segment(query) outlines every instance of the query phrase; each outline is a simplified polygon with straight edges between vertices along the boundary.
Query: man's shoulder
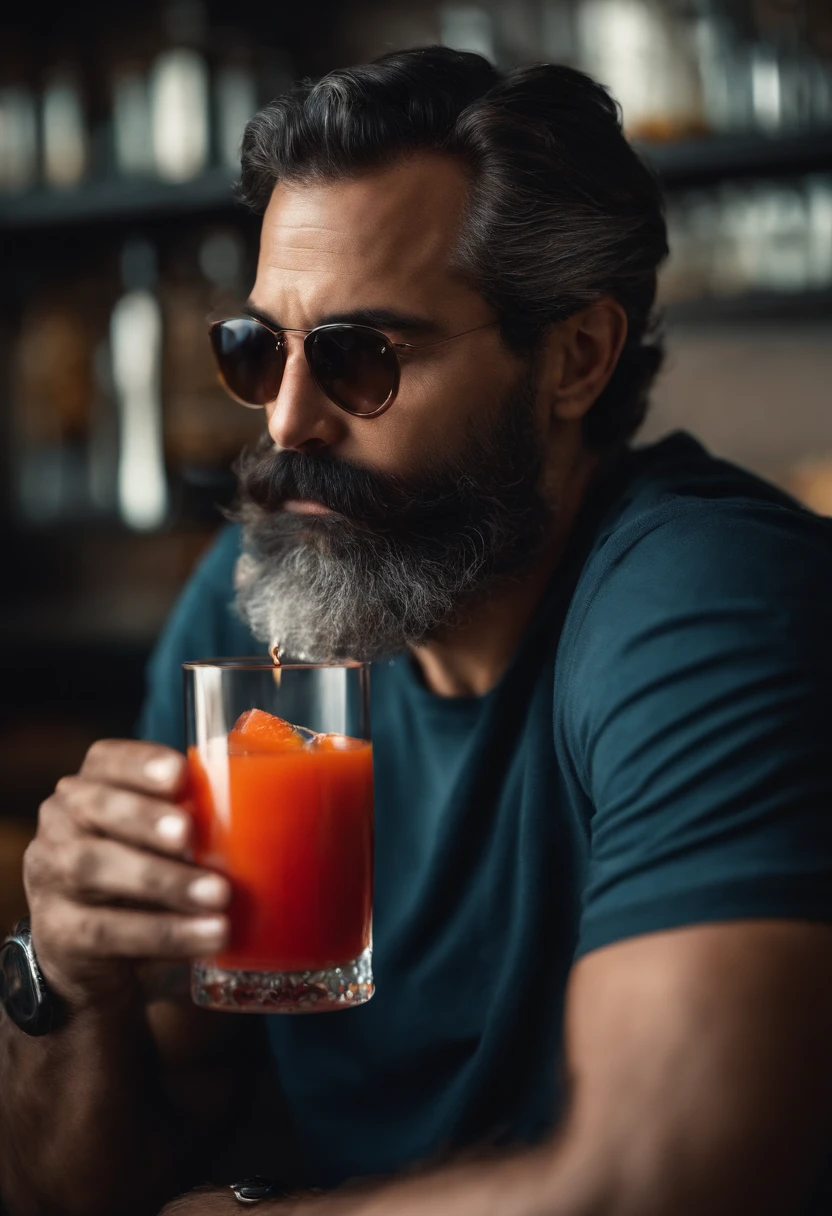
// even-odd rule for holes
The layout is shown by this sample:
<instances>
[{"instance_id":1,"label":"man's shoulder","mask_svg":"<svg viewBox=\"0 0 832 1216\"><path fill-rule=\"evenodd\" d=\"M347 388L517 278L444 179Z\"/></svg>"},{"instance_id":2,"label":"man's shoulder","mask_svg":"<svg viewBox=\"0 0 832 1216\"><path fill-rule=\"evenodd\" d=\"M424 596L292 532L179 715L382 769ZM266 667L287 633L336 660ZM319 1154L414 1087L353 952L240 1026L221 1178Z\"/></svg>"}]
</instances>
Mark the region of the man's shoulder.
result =
<instances>
[{"instance_id":1,"label":"man's shoulder","mask_svg":"<svg viewBox=\"0 0 832 1216\"><path fill-rule=\"evenodd\" d=\"M645 507L609 536L609 544L597 552L594 582L611 593L638 582L646 595L650 591L668 602L681 596L724 593L745 586L776 596L794 584L829 582L832 577L832 521L779 503L748 498L700 499L683 495L666 497Z\"/></svg>"},{"instance_id":2,"label":"man's shoulder","mask_svg":"<svg viewBox=\"0 0 832 1216\"><path fill-rule=\"evenodd\" d=\"M626 492L619 498L600 531L574 599L583 609L608 603L616 613L615 599L633 592L638 600L670 607L682 599L690 608L703 596L710 598L746 588L776 599L798 588L825 586L832 595L832 520L814 514L776 487L742 468L711 456L689 436L677 435L661 444L634 454L634 472Z\"/></svg>"},{"instance_id":3,"label":"man's shoulder","mask_svg":"<svg viewBox=\"0 0 832 1216\"><path fill-rule=\"evenodd\" d=\"M678 460L644 464L607 517L582 572L565 621L557 656L562 693L571 682L569 674L606 671L613 677L616 665L635 649L644 662L667 661L667 647L681 646L695 620L704 653L708 645L724 650L729 639L756 636L782 651L799 631L815 640L826 638L832 611L832 521L806 510L775 487L734 466L712 459L696 444L697 453L677 452Z\"/></svg>"}]
</instances>

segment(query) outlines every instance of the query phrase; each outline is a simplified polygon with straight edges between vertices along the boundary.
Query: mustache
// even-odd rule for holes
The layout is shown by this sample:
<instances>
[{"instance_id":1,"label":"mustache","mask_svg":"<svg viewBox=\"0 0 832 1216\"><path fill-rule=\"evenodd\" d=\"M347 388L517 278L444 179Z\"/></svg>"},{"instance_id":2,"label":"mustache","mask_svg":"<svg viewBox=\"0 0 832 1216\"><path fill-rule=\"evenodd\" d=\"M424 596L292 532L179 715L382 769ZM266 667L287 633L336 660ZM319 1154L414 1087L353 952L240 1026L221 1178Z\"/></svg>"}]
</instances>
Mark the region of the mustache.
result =
<instances>
[{"instance_id":1,"label":"mustache","mask_svg":"<svg viewBox=\"0 0 832 1216\"><path fill-rule=\"evenodd\" d=\"M314 455L292 451L277 451L266 435L253 450L243 453L235 466L241 503L253 504L266 514L275 514L287 500L312 500L345 517L354 526L388 534L405 528L408 533L434 532L440 520L443 527L464 525L470 509L462 486L456 481L424 477L415 485L402 478L350 464L327 454ZM326 525L326 520L314 521Z\"/></svg>"}]
</instances>

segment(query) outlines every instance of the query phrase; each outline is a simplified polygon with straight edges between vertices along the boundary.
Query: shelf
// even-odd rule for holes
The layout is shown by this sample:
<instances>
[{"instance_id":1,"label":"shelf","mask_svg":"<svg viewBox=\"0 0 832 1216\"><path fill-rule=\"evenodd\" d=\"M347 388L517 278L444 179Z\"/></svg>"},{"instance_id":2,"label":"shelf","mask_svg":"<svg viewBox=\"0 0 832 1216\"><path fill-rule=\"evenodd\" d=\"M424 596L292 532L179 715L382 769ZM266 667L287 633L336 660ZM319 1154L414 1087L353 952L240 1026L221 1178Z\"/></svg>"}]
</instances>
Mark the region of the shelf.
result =
<instances>
[{"instance_id":1,"label":"shelf","mask_svg":"<svg viewBox=\"0 0 832 1216\"><path fill-rule=\"evenodd\" d=\"M670 303L664 306L668 328L711 328L724 325L739 326L745 323L756 325L761 323L776 324L788 324L793 322L827 324L832 320L832 288L808 292L757 292L731 297L713 297L681 302Z\"/></svg>"},{"instance_id":2,"label":"shelf","mask_svg":"<svg viewBox=\"0 0 832 1216\"><path fill-rule=\"evenodd\" d=\"M58 191L39 188L17 196L0 199L0 231L9 232L137 219L160 219L172 216L236 209L245 214L234 194L234 184L229 170L215 168L198 178L179 184L148 180L106 180L87 183L73 190ZM724 135L665 144L636 143L637 150L656 168L668 190L706 185L729 178L792 175L809 172L832 171L832 129L765 136L759 133Z\"/></svg>"},{"instance_id":3,"label":"shelf","mask_svg":"<svg viewBox=\"0 0 832 1216\"><path fill-rule=\"evenodd\" d=\"M635 143L637 150L656 169L668 190L709 185L721 180L757 177L776 177L823 171L832 172L832 129L824 129L767 135L758 132L724 135L686 140L665 144Z\"/></svg>"},{"instance_id":4,"label":"shelf","mask_svg":"<svg viewBox=\"0 0 832 1216\"><path fill-rule=\"evenodd\" d=\"M73 190L56 191L39 188L20 195L0 200L0 229L17 230L74 225L139 218L163 217L243 207L234 195L234 182L228 169L214 169L199 177L185 183L170 183L146 179L125 180L115 179L88 183Z\"/></svg>"}]
</instances>

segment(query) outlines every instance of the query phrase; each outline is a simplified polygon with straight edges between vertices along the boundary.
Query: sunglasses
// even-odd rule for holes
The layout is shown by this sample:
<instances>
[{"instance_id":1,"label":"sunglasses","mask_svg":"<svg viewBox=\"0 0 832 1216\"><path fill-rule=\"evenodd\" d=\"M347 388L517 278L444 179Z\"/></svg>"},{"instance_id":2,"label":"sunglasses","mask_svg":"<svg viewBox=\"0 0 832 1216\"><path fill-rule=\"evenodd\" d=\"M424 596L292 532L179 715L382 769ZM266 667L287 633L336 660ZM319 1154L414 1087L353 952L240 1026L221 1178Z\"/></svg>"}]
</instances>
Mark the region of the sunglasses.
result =
<instances>
[{"instance_id":1,"label":"sunglasses","mask_svg":"<svg viewBox=\"0 0 832 1216\"><path fill-rule=\"evenodd\" d=\"M377 329L360 324L344 323L327 324L311 329L272 329L252 317L238 317L213 322L208 329L221 383L239 404L259 409L277 398L286 364L287 334L305 334L303 344L306 361L315 383L335 405L353 416L375 417L384 412L396 398L400 384L401 358L496 324L492 321L440 340L423 344L397 343Z\"/></svg>"}]
</instances>

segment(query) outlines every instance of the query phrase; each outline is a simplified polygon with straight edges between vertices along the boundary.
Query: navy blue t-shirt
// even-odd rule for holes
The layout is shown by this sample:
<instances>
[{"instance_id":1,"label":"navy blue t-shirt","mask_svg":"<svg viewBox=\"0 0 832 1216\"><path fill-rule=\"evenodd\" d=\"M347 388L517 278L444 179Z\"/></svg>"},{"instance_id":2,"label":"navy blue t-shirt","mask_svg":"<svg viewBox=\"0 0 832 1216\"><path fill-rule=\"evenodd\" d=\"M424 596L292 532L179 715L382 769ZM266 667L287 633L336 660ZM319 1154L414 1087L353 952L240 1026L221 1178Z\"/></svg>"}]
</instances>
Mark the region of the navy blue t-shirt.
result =
<instances>
[{"instance_id":1,"label":"navy blue t-shirt","mask_svg":"<svg viewBox=\"0 0 832 1216\"><path fill-rule=\"evenodd\" d=\"M298 1134L305 1182L328 1186L350 1177L391 1171L473 1143L534 1142L557 1120L564 985L575 958L606 944L652 931L735 918L780 917L832 921L832 525L748 473L711 457L688 435L679 434L637 451L585 513L568 558L557 572L509 668L485 696L442 698L426 689L409 654L373 666L371 702L376 784L376 874L373 1001L342 1016L266 1018L275 1064ZM141 735L182 748L180 663L192 658L263 652L232 611L232 576L241 538L233 527L224 531L189 583L154 654ZM832 1210L830 1198L813 1211Z\"/></svg>"}]
</instances>

